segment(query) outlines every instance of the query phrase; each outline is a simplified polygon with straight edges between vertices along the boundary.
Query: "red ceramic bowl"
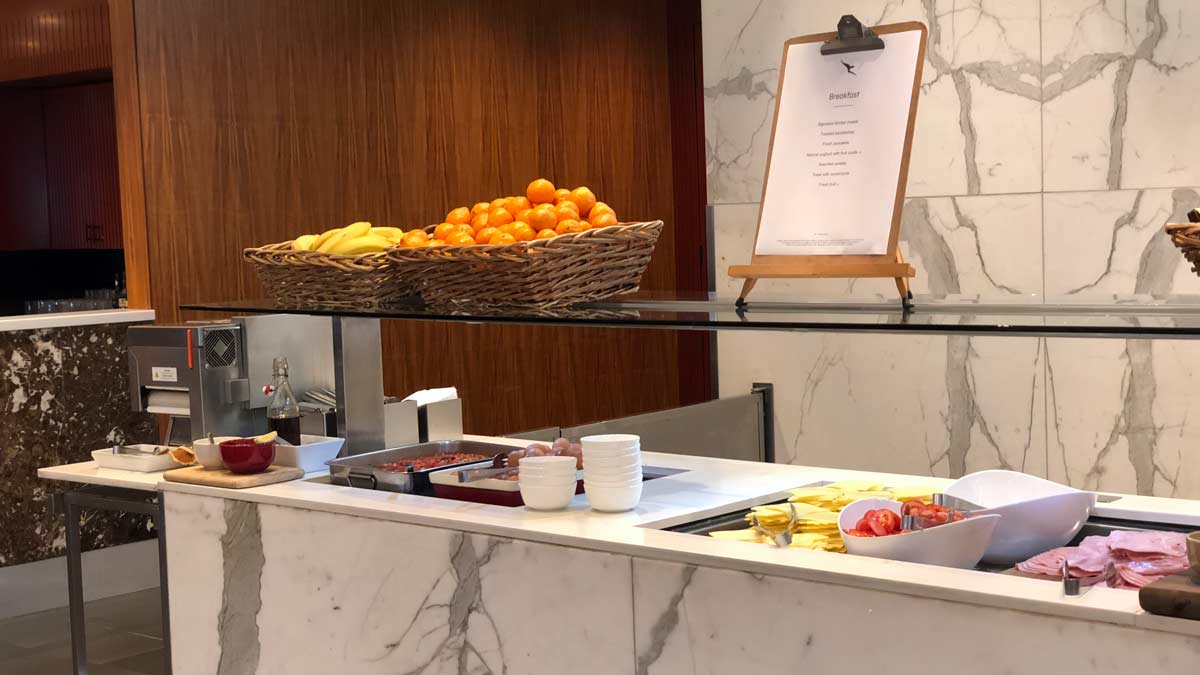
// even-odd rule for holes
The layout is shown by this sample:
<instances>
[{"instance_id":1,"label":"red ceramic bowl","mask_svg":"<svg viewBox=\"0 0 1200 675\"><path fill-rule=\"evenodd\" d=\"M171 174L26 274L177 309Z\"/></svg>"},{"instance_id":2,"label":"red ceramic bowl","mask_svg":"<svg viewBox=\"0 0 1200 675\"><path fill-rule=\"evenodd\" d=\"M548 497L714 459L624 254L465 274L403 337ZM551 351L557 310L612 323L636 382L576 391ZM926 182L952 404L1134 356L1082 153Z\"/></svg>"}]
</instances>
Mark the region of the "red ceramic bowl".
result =
<instances>
[{"instance_id":1,"label":"red ceramic bowl","mask_svg":"<svg viewBox=\"0 0 1200 675\"><path fill-rule=\"evenodd\" d=\"M234 473L241 474L252 474L264 471L273 461L275 457L275 442L263 443L256 443L251 439L237 439L220 442L220 453L225 466Z\"/></svg>"}]
</instances>

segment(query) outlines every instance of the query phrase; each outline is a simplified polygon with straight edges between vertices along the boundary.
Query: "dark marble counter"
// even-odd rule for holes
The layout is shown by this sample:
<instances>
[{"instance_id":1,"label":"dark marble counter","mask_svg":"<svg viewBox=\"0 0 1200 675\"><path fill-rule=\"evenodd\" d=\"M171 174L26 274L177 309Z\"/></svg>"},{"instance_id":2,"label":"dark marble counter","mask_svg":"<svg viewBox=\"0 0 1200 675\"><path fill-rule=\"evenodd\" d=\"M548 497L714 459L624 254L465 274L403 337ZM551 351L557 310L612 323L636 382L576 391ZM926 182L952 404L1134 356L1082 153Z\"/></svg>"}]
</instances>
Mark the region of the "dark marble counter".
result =
<instances>
[{"instance_id":1,"label":"dark marble counter","mask_svg":"<svg viewBox=\"0 0 1200 675\"><path fill-rule=\"evenodd\" d=\"M128 390L128 366L125 346L126 323L0 332L0 498L5 506L0 512L0 566L26 563L63 554L65 541L62 517L54 511L50 496L64 486L37 479L36 471L40 467L90 460L90 451L120 443L153 442L157 440L156 422L152 416L131 412ZM153 536L147 517L87 512L82 531L84 550L145 539Z\"/></svg>"}]
</instances>

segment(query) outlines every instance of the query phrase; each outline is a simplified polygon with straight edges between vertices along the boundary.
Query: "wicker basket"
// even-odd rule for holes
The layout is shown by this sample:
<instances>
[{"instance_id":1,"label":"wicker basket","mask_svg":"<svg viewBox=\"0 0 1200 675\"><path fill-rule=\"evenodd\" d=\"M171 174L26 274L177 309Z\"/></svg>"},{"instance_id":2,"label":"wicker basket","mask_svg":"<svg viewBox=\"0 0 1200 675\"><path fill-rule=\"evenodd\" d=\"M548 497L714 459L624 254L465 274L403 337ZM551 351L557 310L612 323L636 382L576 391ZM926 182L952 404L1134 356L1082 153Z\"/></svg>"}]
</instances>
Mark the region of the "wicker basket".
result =
<instances>
[{"instance_id":1,"label":"wicker basket","mask_svg":"<svg viewBox=\"0 0 1200 675\"><path fill-rule=\"evenodd\" d=\"M243 250L243 256L254 268L267 293L276 301L284 305L370 308L416 301L416 288L407 275L394 270L386 252L352 255L339 255L292 249L292 241ZM417 266L409 266L403 271L417 273Z\"/></svg>"},{"instance_id":2,"label":"wicker basket","mask_svg":"<svg viewBox=\"0 0 1200 675\"><path fill-rule=\"evenodd\" d=\"M415 281L422 298L428 305L445 309L510 308L556 308L597 300L637 290L663 227L663 221L624 224L546 239L500 246L473 246L411 249L395 247L389 250L393 272Z\"/></svg>"},{"instance_id":3,"label":"wicker basket","mask_svg":"<svg viewBox=\"0 0 1200 675\"><path fill-rule=\"evenodd\" d=\"M1192 266L1192 271L1200 275L1200 223L1183 223L1179 224L1168 224L1165 229L1172 241L1181 251L1183 255Z\"/></svg>"}]
</instances>

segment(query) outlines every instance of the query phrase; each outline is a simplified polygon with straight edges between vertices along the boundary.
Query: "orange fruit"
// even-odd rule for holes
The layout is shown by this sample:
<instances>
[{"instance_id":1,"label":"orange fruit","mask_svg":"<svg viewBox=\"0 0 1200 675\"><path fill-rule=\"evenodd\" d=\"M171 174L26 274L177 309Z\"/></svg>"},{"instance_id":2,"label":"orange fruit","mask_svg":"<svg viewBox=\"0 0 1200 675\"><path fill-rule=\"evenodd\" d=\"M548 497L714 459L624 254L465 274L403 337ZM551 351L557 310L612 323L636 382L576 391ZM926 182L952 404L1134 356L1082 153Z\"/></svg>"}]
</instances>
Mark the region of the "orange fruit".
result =
<instances>
[{"instance_id":1,"label":"orange fruit","mask_svg":"<svg viewBox=\"0 0 1200 675\"><path fill-rule=\"evenodd\" d=\"M540 231L536 235L535 239L549 239L557 236L557 232L553 229L546 228Z\"/></svg>"},{"instance_id":2,"label":"orange fruit","mask_svg":"<svg viewBox=\"0 0 1200 675\"><path fill-rule=\"evenodd\" d=\"M561 222L565 220L579 220L580 214L577 206L573 202L565 201L554 207L557 222Z\"/></svg>"},{"instance_id":3,"label":"orange fruit","mask_svg":"<svg viewBox=\"0 0 1200 675\"><path fill-rule=\"evenodd\" d=\"M476 233L475 238L476 243L481 244L488 244L492 237L500 231L494 227L486 227L481 229Z\"/></svg>"},{"instance_id":4,"label":"orange fruit","mask_svg":"<svg viewBox=\"0 0 1200 675\"><path fill-rule=\"evenodd\" d=\"M488 215L488 225L495 227L499 227L514 222L514 216L506 209L501 207L499 208L493 208Z\"/></svg>"},{"instance_id":5,"label":"orange fruit","mask_svg":"<svg viewBox=\"0 0 1200 675\"><path fill-rule=\"evenodd\" d=\"M476 216L482 213L486 213L490 208L490 204L487 202L479 202L474 205L471 210L472 216Z\"/></svg>"},{"instance_id":6,"label":"orange fruit","mask_svg":"<svg viewBox=\"0 0 1200 675\"><path fill-rule=\"evenodd\" d=\"M401 240L402 246L409 248L415 248L424 246L429 240L429 236L422 230L416 229L406 233Z\"/></svg>"},{"instance_id":7,"label":"orange fruit","mask_svg":"<svg viewBox=\"0 0 1200 675\"><path fill-rule=\"evenodd\" d=\"M530 217L533 211L534 210L530 208L526 208L516 214L516 221L530 223Z\"/></svg>"},{"instance_id":8,"label":"orange fruit","mask_svg":"<svg viewBox=\"0 0 1200 675\"><path fill-rule=\"evenodd\" d=\"M453 224L462 224L469 223L472 217L471 210L466 207L458 207L449 212L446 217L445 222Z\"/></svg>"},{"instance_id":9,"label":"orange fruit","mask_svg":"<svg viewBox=\"0 0 1200 675\"><path fill-rule=\"evenodd\" d=\"M452 235L447 241L448 245L461 246L468 246L476 244L475 238L471 235L464 232L459 232Z\"/></svg>"},{"instance_id":10,"label":"orange fruit","mask_svg":"<svg viewBox=\"0 0 1200 675\"><path fill-rule=\"evenodd\" d=\"M578 187L570 193L567 199L578 207L580 216L588 216L591 210L597 202L595 195L588 187Z\"/></svg>"},{"instance_id":11,"label":"orange fruit","mask_svg":"<svg viewBox=\"0 0 1200 675\"><path fill-rule=\"evenodd\" d=\"M472 232L477 231L487 226L489 221L489 214L485 212L475 215L472 219L469 225L472 229Z\"/></svg>"},{"instance_id":12,"label":"orange fruit","mask_svg":"<svg viewBox=\"0 0 1200 675\"><path fill-rule=\"evenodd\" d=\"M580 225L579 221L572 219L565 219L558 223L555 229L556 234L567 234L576 231L576 228Z\"/></svg>"},{"instance_id":13,"label":"orange fruit","mask_svg":"<svg viewBox=\"0 0 1200 675\"><path fill-rule=\"evenodd\" d=\"M515 217L525 210L532 208L532 205L526 197L522 196L515 196L506 198L505 208Z\"/></svg>"},{"instance_id":14,"label":"orange fruit","mask_svg":"<svg viewBox=\"0 0 1200 675\"><path fill-rule=\"evenodd\" d=\"M533 209L527 221L535 230L540 231L544 229L553 229L557 223L558 219L553 206L547 204L543 204Z\"/></svg>"},{"instance_id":15,"label":"orange fruit","mask_svg":"<svg viewBox=\"0 0 1200 675\"><path fill-rule=\"evenodd\" d=\"M495 235L490 241L490 245L497 246L509 245L517 242L516 241L515 237L511 234L501 232Z\"/></svg>"},{"instance_id":16,"label":"orange fruit","mask_svg":"<svg viewBox=\"0 0 1200 675\"><path fill-rule=\"evenodd\" d=\"M526 193L527 198L534 204L549 203L555 201L555 186L548 180L539 178L530 183L527 188Z\"/></svg>"},{"instance_id":17,"label":"orange fruit","mask_svg":"<svg viewBox=\"0 0 1200 675\"><path fill-rule=\"evenodd\" d=\"M447 239L450 234L458 230L458 224L448 222L444 222L437 226L434 231L434 238L443 240Z\"/></svg>"},{"instance_id":18,"label":"orange fruit","mask_svg":"<svg viewBox=\"0 0 1200 675\"><path fill-rule=\"evenodd\" d=\"M470 224L462 224L456 226L455 233L463 233L474 238L475 230Z\"/></svg>"},{"instance_id":19,"label":"orange fruit","mask_svg":"<svg viewBox=\"0 0 1200 675\"><path fill-rule=\"evenodd\" d=\"M442 247L447 245L446 241L439 239L430 239L426 244L427 247Z\"/></svg>"},{"instance_id":20,"label":"orange fruit","mask_svg":"<svg viewBox=\"0 0 1200 675\"><path fill-rule=\"evenodd\" d=\"M492 200L489 205L488 211L489 213L493 210L497 208L504 208L507 202L507 197L503 197Z\"/></svg>"},{"instance_id":21,"label":"orange fruit","mask_svg":"<svg viewBox=\"0 0 1200 675\"><path fill-rule=\"evenodd\" d=\"M590 223L593 228L599 228L619 225L618 220L614 213L608 212L598 214L594 214L591 218Z\"/></svg>"},{"instance_id":22,"label":"orange fruit","mask_svg":"<svg viewBox=\"0 0 1200 675\"><path fill-rule=\"evenodd\" d=\"M530 225L524 222L519 221L513 224L513 230L512 234L517 242L529 241L533 240L537 234Z\"/></svg>"},{"instance_id":23,"label":"orange fruit","mask_svg":"<svg viewBox=\"0 0 1200 675\"><path fill-rule=\"evenodd\" d=\"M564 188L560 188L555 191L555 201L556 203L561 201L569 196L571 192L569 189Z\"/></svg>"},{"instance_id":24,"label":"orange fruit","mask_svg":"<svg viewBox=\"0 0 1200 675\"><path fill-rule=\"evenodd\" d=\"M512 235L515 230L515 224L511 223L508 223L497 228L500 233Z\"/></svg>"},{"instance_id":25,"label":"orange fruit","mask_svg":"<svg viewBox=\"0 0 1200 675\"><path fill-rule=\"evenodd\" d=\"M615 217L615 211L610 206L603 202L596 202L589 211L588 216L589 220L598 215L604 213L612 213Z\"/></svg>"}]
</instances>

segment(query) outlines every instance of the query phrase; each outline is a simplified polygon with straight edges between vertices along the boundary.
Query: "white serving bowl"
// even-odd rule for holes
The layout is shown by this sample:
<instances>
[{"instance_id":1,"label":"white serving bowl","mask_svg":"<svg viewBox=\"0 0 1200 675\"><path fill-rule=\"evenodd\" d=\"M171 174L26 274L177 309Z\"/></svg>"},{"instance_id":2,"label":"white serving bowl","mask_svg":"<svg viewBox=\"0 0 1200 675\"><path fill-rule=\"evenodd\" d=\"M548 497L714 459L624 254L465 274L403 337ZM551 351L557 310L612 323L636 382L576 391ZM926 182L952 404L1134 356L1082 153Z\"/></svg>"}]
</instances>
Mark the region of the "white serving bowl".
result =
<instances>
[{"instance_id":1,"label":"white serving bowl","mask_svg":"<svg viewBox=\"0 0 1200 675\"><path fill-rule=\"evenodd\" d=\"M568 506L576 493L577 485L575 481L566 482L559 485L537 484L530 484L522 479L519 483L519 490L526 507L535 510L561 510Z\"/></svg>"},{"instance_id":2,"label":"white serving bowl","mask_svg":"<svg viewBox=\"0 0 1200 675\"><path fill-rule=\"evenodd\" d=\"M634 454L625 456L613 457L597 457L584 454L584 467L601 468L628 468L642 465L642 458L640 454Z\"/></svg>"},{"instance_id":3,"label":"white serving bowl","mask_svg":"<svg viewBox=\"0 0 1200 675\"><path fill-rule=\"evenodd\" d=\"M620 512L632 510L640 501L642 493L642 482L627 486L617 487L589 484L585 480L585 493L593 510L605 512Z\"/></svg>"},{"instance_id":4,"label":"white serving bowl","mask_svg":"<svg viewBox=\"0 0 1200 675\"><path fill-rule=\"evenodd\" d=\"M215 437L213 444L206 438L193 440L192 449L198 463L207 468L223 468L224 464L220 452L220 443L226 441L239 439L241 437L223 436L219 437Z\"/></svg>"},{"instance_id":5,"label":"white serving bowl","mask_svg":"<svg viewBox=\"0 0 1200 675\"><path fill-rule=\"evenodd\" d=\"M845 535L844 531L851 530L868 510L886 508L900 515L901 502L878 498L868 498L854 501L843 509L839 516L838 524L846 550L850 554L948 567L967 569L974 567L981 559L1001 518L997 515L980 515L928 529L902 534L870 538Z\"/></svg>"},{"instance_id":6,"label":"white serving bowl","mask_svg":"<svg viewBox=\"0 0 1200 675\"><path fill-rule=\"evenodd\" d=\"M1022 473L1002 470L987 470L968 475L946 487L944 493L970 501L984 507L977 515L1002 515L990 544L982 557L987 563L1010 563L1019 562L1051 549L1067 545L1085 524L1095 503L1095 494Z\"/></svg>"},{"instance_id":7,"label":"white serving bowl","mask_svg":"<svg viewBox=\"0 0 1200 675\"><path fill-rule=\"evenodd\" d=\"M341 438L312 435L301 435L301 446L295 446L285 443L277 443L274 464L281 466L296 467L300 468L307 473L317 471L328 470L326 462L335 459L346 441Z\"/></svg>"},{"instance_id":8,"label":"white serving bowl","mask_svg":"<svg viewBox=\"0 0 1200 675\"><path fill-rule=\"evenodd\" d=\"M520 462L518 469L518 474L520 478L533 477L558 477L575 479L577 471L575 457L564 457L552 456L550 457L538 457L525 459ZM534 460L556 460L554 461L532 461Z\"/></svg>"},{"instance_id":9,"label":"white serving bowl","mask_svg":"<svg viewBox=\"0 0 1200 675\"><path fill-rule=\"evenodd\" d=\"M624 434L605 434L582 437L580 442L585 454L590 450L597 453L617 452L640 449L640 437L636 435Z\"/></svg>"},{"instance_id":10,"label":"white serving bowl","mask_svg":"<svg viewBox=\"0 0 1200 675\"><path fill-rule=\"evenodd\" d=\"M585 478L584 482L585 490L594 488L599 489L628 489L640 486L644 482L641 478L618 481L606 481L590 479Z\"/></svg>"},{"instance_id":11,"label":"white serving bowl","mask_svg":"<svg viewBox=\"0 0 1200 675\"><path fill-rule=\"evenodd\" d=\"M639 481L643 480L643 471L640 469L628 471L610 472L591 471L584 469L584 481L612 483Z\"/></svg>"}]
</instances>

